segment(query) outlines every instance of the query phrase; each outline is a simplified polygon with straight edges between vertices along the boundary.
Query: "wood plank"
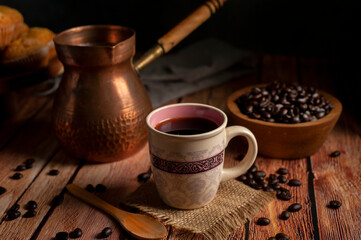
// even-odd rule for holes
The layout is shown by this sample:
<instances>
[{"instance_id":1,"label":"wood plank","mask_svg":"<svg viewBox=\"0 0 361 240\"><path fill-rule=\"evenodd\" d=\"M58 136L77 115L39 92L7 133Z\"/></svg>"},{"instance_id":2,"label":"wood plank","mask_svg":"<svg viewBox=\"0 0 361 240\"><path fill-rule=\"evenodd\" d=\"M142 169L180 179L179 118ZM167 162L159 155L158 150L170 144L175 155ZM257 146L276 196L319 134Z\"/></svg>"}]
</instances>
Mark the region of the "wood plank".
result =
<instances>
[{"instance_id":1,"label":"wood plank","mask_svg":"<svg viewBox=\"0 0 361 240\"><path fill-rule=\"evenodd\" d=\"M282 186L289 190L294 197L289 201L285 201L275 200L261 213L250 221L249 230L249 239L267 239L281 232L287 234L292 239L313 239L313 229L308 184L307 159L287 160L265 158L258 155L256 162L257 167L262 170L266 171L267 174L275 173L280 167L286 167L289 171L288 179L295 178L301 180L302 184L301 187L294 187ZM263 57L262 68L261 82L267 83L277 80L283 82L289 82L298 83L298 79L297 58L289 56L277 56L267 55ZM279 214L291 204L297 202L302 205L302 211L291 214L291 218L285 221L279 219ZM256 224L257 219L261 217L266 217L271 220L271 224L267 226L260 226Z\"/></svg>"},{"instance_id":2,"label":"wood plank","mask_svg":"<svg viewBox=\"0 0 361 240\"><path fill-rule=\"evenodd\" d=\"M361 197L359 194L361 191L361 176L358 170L361 168L361 129L359 125L348 110L353 108L348 106L344 106L342 115L335 128L331 133L322 147L315 155L311 156L312 168L315 178L313 181L317 206L317 211L319 234L321 239L361 239L361 231L359 226L361 222ZM334 79L330 72L329 62L322 59L314 59L312 67L310 59L305 59L301 64L301 76L305 76L303 80L317 85L316 87L324 89L333 94L337 97L339 93L334 83L340 79ZM326 207L331 200L340 200L343 204L341 208L337 210L333 210ZM341 151L341 155L336 158L331 158L329 154L337 150ZM325 78L324 76L330 76Z\"/></svg>"},{"instance_id":3,"label":"wood plank","mask_svg":"<svg viewBox=\"0 0 361 240\"><path fill-rule=\"evenodd\" d=\"M50 157L55 153L58 148L58 145L54 137L51 133L50 117L49 112L52 105L48 104L44 110L42 111L30 122L26 126L0 153L0 186L5 187L8 191L0 197L0 211L1 219L5 218L5 211L14 204L30 185L38 175L41 170L47 163ZM14 170L18 165L22 165L24 161L29 158L34 158L35 161L32 168L21 172L23 175L23 179L15 180L9 178L15 173Z\"/></svg>"},{"instance_id":4,"label":"wood plank","mask_svg":"<svg viewBox=\"0 0 361 240\"><path fill-rule=\"evenodd\" d=\"M73 182L81 187L85 187L89 184L93 185L102 184L106 186L107 190L103 193L95 193L101 198L113 205L118 207L122 200L130 193L140 186L137 180L137 176L141 173L145 172L150 168L148 145L145 145L143 149L130 158L118 162L99 164L87 164L82 167L77 174ZM123 239L123 237L131 239L111 217L66 193L64 203L56 208L44 225L36 239L40 240L54 238L57 232L63 231L70 232L78 227L82 229L84 233L82 239L94 239L106 227L111 227L114 233L106 239Z\"/></svg>"},{"instance_id":5,"label":"wood plank","mask_svg":"<svg viewBox=\"0 0 361 240\"><path fill-rule=\"evenodd\" d=\"M17 202L20 206L21 217L18 218L12 221L4 221L0 226L0 239L6 239L19 240L30 239L40 224L51 208L51 204L54 197L60 194L66 184L74 173L79 163L77 161L66 156L60 151L41 171L34 181L31 184L19 201ZM32 218L24 218L24 214L26 213L25 206L31 200L36 201L38 206L36 209L37 215ZM49 176L49 170L58 169L60 173L56 176Z\"/></svg>"}]
</instances>

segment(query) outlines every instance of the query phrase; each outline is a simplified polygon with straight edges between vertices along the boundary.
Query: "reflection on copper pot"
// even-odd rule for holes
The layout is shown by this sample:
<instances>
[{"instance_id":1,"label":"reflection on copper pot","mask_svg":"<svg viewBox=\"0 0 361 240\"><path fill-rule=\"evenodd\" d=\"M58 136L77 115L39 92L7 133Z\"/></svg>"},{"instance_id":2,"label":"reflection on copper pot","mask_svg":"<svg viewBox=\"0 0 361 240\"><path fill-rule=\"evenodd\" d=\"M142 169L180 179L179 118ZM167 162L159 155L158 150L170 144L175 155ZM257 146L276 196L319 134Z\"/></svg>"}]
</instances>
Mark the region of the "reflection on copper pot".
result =
<instances>
[{"instance_id":1,"label":"reflection on copper pot","mask_svg":"<svg viewBox=\"0 0 361 240\"><path fill-rule=\"evenodd\" d=\"M93 162L109 162L123 159L135 153L146 143L148 137L145 122L145 117L152 109L150 100L145 89L133 68L132 62L135 51L135 34L133 30L125 27L117 26L106 26L99 25L72 28L57 35L54 40L58 56L64 66L64 74L55 98L52 116L56 136L62 148L71 156Z\"/></svg>"}]
</instances>

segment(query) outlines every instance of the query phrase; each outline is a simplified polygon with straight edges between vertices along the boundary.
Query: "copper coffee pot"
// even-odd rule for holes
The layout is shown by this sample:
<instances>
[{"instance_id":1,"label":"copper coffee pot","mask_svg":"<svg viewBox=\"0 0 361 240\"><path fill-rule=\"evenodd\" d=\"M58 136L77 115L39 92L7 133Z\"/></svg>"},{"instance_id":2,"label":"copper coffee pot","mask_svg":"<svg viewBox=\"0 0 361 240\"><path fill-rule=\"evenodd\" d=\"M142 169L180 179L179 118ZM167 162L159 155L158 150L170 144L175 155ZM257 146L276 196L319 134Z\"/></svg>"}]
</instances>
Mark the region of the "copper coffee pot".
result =
<instances>
[{"instance_id":1,"label":"copper coffee pot","mask_svg":"<svg viewBox=\"0 0 361 240\"><path fill-rule=\"evenodd\" d=\"M158 41L157 45L149 50L133 65L133 59L135 52L135 32L131 29L126 27L105 25L96 25L76 27L65 31L57 35L54 40L58 57L64 66L64 73L55 97L52 115L53 127L57 138L63 150L73 157L86 160L90 162L108 162L120 160L130 156L142 148L148 139L145 118L152 109L151 103L146 91L137 74L143 68L158 57L166 53L210 17L216 10L222 6L225 0L209 0L161 38Z\"/></svg>"}]
</instances>

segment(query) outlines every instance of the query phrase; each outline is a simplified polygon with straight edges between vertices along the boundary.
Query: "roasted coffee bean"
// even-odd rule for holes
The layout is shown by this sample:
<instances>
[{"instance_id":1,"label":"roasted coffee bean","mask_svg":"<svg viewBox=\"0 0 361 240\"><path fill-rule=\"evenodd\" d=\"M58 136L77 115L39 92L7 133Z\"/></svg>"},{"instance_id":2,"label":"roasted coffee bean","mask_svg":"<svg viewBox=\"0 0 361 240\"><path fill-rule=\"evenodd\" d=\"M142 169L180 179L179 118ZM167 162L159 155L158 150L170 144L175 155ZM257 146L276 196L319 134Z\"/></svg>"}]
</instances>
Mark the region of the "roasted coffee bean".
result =
<instances>
[{"instance_id":1,"label":"roasted coffee bean","mask_svg":"<svg viewBox=\"0 0 361 240\"><path fill-rule=\"evenodd\" d=\"M18 165L15 169L14 171L23 171L27 168L23 165Z\"/></svg>"},{"instance_id":2,"label":"roasted coffee bean","mask_svg":"<svg viewBox=\"0 0 361 240\"><path fill-rule=\"evenodd\" d=\"M52 206L57 206L63 203L64 199L65 198L61 195L58 195L54 197L51 203Z\"/></svg>"},{"instance_id":3,"label":"roasted coffee bean","mask_svg":"<svg viewBox=\"0 0 361 240\"><path fill-rule=\"evenodd\" d=\"M30 158L28 159L23 163L28 164L32 164L36 161L34 160L36 159Z\"/></svg>"},{"instance_id":4,"label":"roasted coffee bean","mask_svg":"<svg viewBox=\"0 0 361 240\"><path fill-rule=\"evenodd\" d=\"M36 216L37 212L34 210L29 210L22 216L25 218L31 218L35 216Z\"/></svg>"},{"instance_id":5,"label":"roasted coffee bean","mask_svg":"<svg viewBox=\"0 0 361 240\"><path fill-rule=\"evenodd\" d=\"M262 189L262 185L258 184L259 183L255 183L250 185L253 189L257 190L261 190Z\"/></svg>"},{"instance_id":6,"label":"roasted coffee bean","mask_svg":"<svg viewBox=\"0 0 361 240\"><path fill-rule=\"evenodd\" d=\"M75 228L77 229L73 229L75 230L69 233L69 237L72 239L80 238L83 234L82 230L79 228Z\"/></svg>"},{"instance_id":7,"label":"roasted coffee bean","mask_svg":"<svg viewBox=\"0 0 361 240\"><path fill-rule=\"evenodd\" d=\"M11 179L18 180L22 178L24 176L20 173L15 173L12 177L11 175Z\"/></svg>"},{"instance_id":8,"label":"roasted coffee bean","mask_svg":"<svg viewBox=\"0 0 361 240\"><path fill-rule=\"evenodd\" d=\"M289 219L290 215L291 214L287 211L283 211L280 215L279 218L283 220L285 220Z\"/></svg>"},{"instance_id":9,"label":"roasted coffee bean","mask_svg":"<svg viewBox=\"0 0 361 240\"><path fill-rule=\"evenodd\" d=\"M138 180L138 182L143 183L147 182L150 178L151 176L152 175L147 172L144 173L140 174L139 174L137 178Z\"/></svg>"},{"instance_id":10,"label":"roasted coffee bean","mask_svg":"<svg viewBox=\"0 0 361 240\"><path fill-rule=\"evenodd\" d=\"M341 152L339 151L335 151L333 152L329 155L329 156L334 158L340 156Z\"/></svg>"},{"instance_id":11,"label":"roasted coffee bean","mask_svg":"<svg viewBox=\"0 0 361 240\"><path fill-rule=\"evenodd\" d=\"M296 212L302 209L302 205L298 203L293 203L295 204L291 204L288 208L287 210L290 212Z\"/></svg>"},{"instance_id":12,"label":"roasted coffee bean","mask_svg":"<svg viewBox=\"0 0 361 240\"><path fill-rule=\"evenodd\" d=\"M68 240L69 238L69 234L66 232L58 232L56 235L56 240Z\"/></svg>"},{"instance_id":13,"label":"roasted coffee bean","mask_svg":"<svg viewBox=\"0 0 361 240\"><path fill-rule=\"evenodd\" d=\"M280 182L279 181L276 177L276 179L269 179L269 181L268 181L270 185L274 185Z\"/></svg>"},{"instance_id":14,"label":"roasted coffee bean","mask_svg":"<svg viewBox=\"0 0 361 240\"><path fill-rule=\"evenodd\" d=\"M287 181L287 177L284 176L284 175L280 175L276 178L278 179L280 183L286 183Z\"/></svg>"},{"instance_id":15,"label":"roasted coffee bean","mask_svg":"<svg viewBox=\"0 0 361 240\"><path fill-rule=\"evenodd\" d=\"M239 178L240 181L245 182L247 180L247 176L244 174L242 174Z\"/></svg>"},{"instance_id":16,"label":"roasted coffee bean","mask_svg":"<svg viewBox=\"0 0 361 240\"><path fill-rule=\"evenodd\" d=\"M15 211L19 210L20 206L20 205L16 203L8 210L11 211Z\"/></svg>"},{"instance_id":17,"label":"roasted coffee bean","mask_svg":"<svg viewBox=\"0 0 361 240\"><path fill-rule=\"evenodd\" d=\"M255 165L252 165L248 170L247 172L252 173L256 172L258 169Z\"/></svg>"},{"instance_id":18,"label":"roasted coffee bean","mask_svg":"<svg viewBox=\"0 0 361 240\"><path fill-rule=\"evenodd\" d=\"M291 186L300 186L301 185L301 181L297 179L291 179L290 181L289 179L288 185Z\"/></svg>"},{"instance_id":19,"label":"roasted coffee bean","mask_svg":"<svg viewBox=\"0 0 361 240\"><path fill-rule=\"evenodd\" d=\"M107 188L105 188L107 187L102 184L97 184L95 188L96 191L99 192L105 192Z\"/></svg>"},{"instance_id":20,"label":"roasted coffee bean","mask_svg":"<svg viewBox=\"0 0 361 240\"><path fill-rule=\"evenodd\" d=\"M270 224L270 219L262 217L263 218L259 218L256 223L258 225L265 226Z\"/></svg>"},{"instance_id":21,"label":"roasted coffee bean","mask_svg":"<svg viewBox=\"0 0 361 240\"><path fill-rule=\"evenodd\" d=\"M265 188L263 188L263 191L268 192L274 192L275 190L275 189L271 187L273 186L268 186Z\"/></svg>"},{"instance_id":22,"label":"roasted coffee bean","mask_svg":"<svg viewBox=\"0 0 361 240\"><path fill-rule=\"evenodd\" d=\"M313 121L323 117L329 113L333 109L333 105L326 99L314 88L305 88L299 85L294 84L274 82L265 87L259 88L260 92L253 89L249 92L241 96L237 99L235 101L240 111L248 116L248 117L270 122L291 123L295 123Z\"/></svg>"},{"instance_id":23,"label":"roasted coffee bean","mask_svg":"<svg viewBox=\"0 0 361 240\"><path fill-rule=\"evenodd\" d=\"M332 202L331 200L327 206L332 209L336 209L340 208L342 204L341 202L336 200L332 200Z\"/></svg>"},{"instance_id":24,"label":"roasted coffee bean","mask_svg":"<svg viewBox=\"0 0 361 240\"><path fill-rule=\"evenodd\" d=\"M271 187L276 190L280 190L281 188L281 186L277 184L270 184Z\"/></svg>"},{"instance_id":25,"label":"roasted coffee bean","mask_svg":"<svg viewBox=\"0 0 361 240\"><path fill-rule=\"evenodd\" d=\"M279 168L277 171L277 173L281 175L285 175L288 174L288 170L285 168Z\"/></svg>"},{"instance_id":26,"label":"roasted coffee bean","mask_svg":"<svg viewBox=\"0 0 361 240\"><path fill-rule=\"evenodd\" d=\"M89 192L91 192L91 193L95 191L95 189L93 185L92 184L88 184L85 189Z\"/></svg>"},{"instance_id":27,"label":"roasted coffee bean","mask_svg":"<svg viewBox=\"0 0 361 240\"><path fill-rule=\"evenodd\" d=\"M105 237L109 237L112 233L112 229L109 227L107 227L103 229L101 233L102 236Z\"/></svg>"},{"instance_id":28,"label":"roasted coffee bean","mask_svg":"<svg viewBox=\"0 0 361 240\"><path fill-rule=\"evenodd\" d=\"M19 211L15 210L9 210L7 213L7 219L9 220L13 220L19 217L20 217L21 213Z\"/></svg>"},{"instance_id":29,"label":"roasted coffee bean","mask_svg":"<svg viewBox=\"0 0 361 240\"><path fill-rule=\"evenodd\" d=\"M6 188L0 186L0 195L4 194L7 190Z\"/></svg>"},{"instance_id":30,"label":"roasted coffee bean","mask_svg":"<svg viewBox=\"0 0 361 240\"><path fill-rule=\"evenodd\" d=\"M264 178L266 175L267 174L263 171L257 171L253 172L254 179L255 178Z\"/></svg>"},{"instance_id":31,"label":"roasted coffee bean","mask_svg":"<svg viewBox=\"0 0 361 240\"><path fill-rule=\"evenodd\" d=\"M283 240L284 239L289 240L290 239L289 236L283 233L277 233L276 235L276 239L279 240Z\"/></svg>"},{"instance_id":32,"label":"roasted coffee bean","mask_svg":"<svg viewBox=\"0 0 361 240\"><path fill-rule=\"evenodd\" d=\"M49 171L48 174L48 175L55 176L59 174L60 173L59 170L55 169L53 169Z\"/></svg>"},{"instance_id":33,"label":"roasted coffee bean","mask_svg":"<svg viewBox=\"0 0 361 240\"><path fill-rule=\"evenodd\" d=\"M278 192L276 196L277 196L277 198L281 200L286 201L290 200L292 198L292 194L288 191L281 191L279 192Z\"/></svg>"},{"instance_id":34,"label":"roasted coffee bean","mask_svg":"<svg viewBox=\"0 0 361 240\"><path fill-rule=\"evenodd\" d=\"M268 180L273 180L277 178L277 175L275 174L270 174L268 178Z\"/></svg>"},{"instance_id":35,"label":"roasted coffee bean","mask_svg":"<svg viewBox=\"0 0 361 240\"><path fill-rule=\"evenodd\" d=\"M25 165L26 169L31 169L33 166L33 164L28 163L26 164Z\"/></svg>"},{"instance_id":36,"label":"roasted coffee bean","mask_svg":"<svg viewBox=\"0 0 361 240\"><path fill-rule=\"evenodd\" d=\"M29 210L33 210L37 208L37 203L34 201L33 200L29 201L25 206L25 209Z\"/></svg>"}]
</instances>

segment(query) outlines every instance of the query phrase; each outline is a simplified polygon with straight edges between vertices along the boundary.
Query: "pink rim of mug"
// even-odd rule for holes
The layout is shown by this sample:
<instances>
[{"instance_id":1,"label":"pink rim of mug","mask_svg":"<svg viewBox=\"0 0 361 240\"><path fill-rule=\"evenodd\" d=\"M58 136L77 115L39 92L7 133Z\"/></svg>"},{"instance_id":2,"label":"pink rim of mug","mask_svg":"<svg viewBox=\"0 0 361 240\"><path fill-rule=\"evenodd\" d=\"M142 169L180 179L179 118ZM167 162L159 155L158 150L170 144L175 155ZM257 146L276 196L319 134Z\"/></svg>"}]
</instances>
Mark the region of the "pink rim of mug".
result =
<instances>
[{"instance_id":1,"label":"pink rim of mug","mask_svg":"<svg viewBox=\"0 0 361 240\"><path fill-rule=\"evenodd\" d=\"M197 134L197 136L207 135L215 133L220 131L226 126L227 122L227 116L219 109L209 105L196 103L178 103L176 104L172 104L161 107L154 110L147 116L146 121L149 128L158 133L163 134L168 136L172 136L182 138L188 138L196 135L174 135L162 132L154 128L159 123L173 118L190 117L199 117L204 118L210 120L214 122L218 125L218 128L208 132L200 134Z\"/></svg>"}]
</instances>

